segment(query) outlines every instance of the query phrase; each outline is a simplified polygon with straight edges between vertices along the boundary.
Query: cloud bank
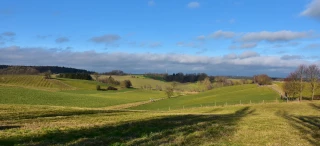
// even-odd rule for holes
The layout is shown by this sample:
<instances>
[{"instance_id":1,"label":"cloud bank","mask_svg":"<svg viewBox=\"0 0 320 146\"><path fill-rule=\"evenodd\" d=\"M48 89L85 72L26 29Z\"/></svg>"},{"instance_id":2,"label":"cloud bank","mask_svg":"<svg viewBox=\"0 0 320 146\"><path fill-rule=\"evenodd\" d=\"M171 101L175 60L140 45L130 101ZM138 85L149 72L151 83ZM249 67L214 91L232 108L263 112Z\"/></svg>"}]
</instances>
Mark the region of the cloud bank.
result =
<instances>
[{"instance_id":1,"label":"cloud bank","mask_svg":"<svg viewBox=\"0 0 320 146\"><path fill-rule=\"evenodd\" d=\"M307 7L304 11L300 13L300 15L305 16L307 16L315 19L320 20L320 0L313 0Z\"/></svg>"},{"instance_id":2,"label":"cloud bank","mask_svg":"<svg viewBox=\"0 0 320 146\"><path fill-rule=\"evenodd\" d=\"M122 52L100 53L93 51L87 51L79 52L68 50L50 49L37 47L29 48L25 48L17 46L6 47L0 48L0 61L2 64L19 65L54 65L74 67L87 69L89 70L103 72L118 69L133 73L156 72L164 72L167 68L171 72L182 72L186 73L195 72L205 72L209 74L220 75L251 75L261 73L266 73L272 76L284 76L288 73L296 68L300 64L320 63L320 62L311 62L300 59L292 59L295 57L289 56L285 57L277 56L264 56L252 51L248 51L238 54L228 54L222 57L218 56L210 56L175 54L168 53L166 54L142 53L126 53Z\"/></svg>"}]
</instances>

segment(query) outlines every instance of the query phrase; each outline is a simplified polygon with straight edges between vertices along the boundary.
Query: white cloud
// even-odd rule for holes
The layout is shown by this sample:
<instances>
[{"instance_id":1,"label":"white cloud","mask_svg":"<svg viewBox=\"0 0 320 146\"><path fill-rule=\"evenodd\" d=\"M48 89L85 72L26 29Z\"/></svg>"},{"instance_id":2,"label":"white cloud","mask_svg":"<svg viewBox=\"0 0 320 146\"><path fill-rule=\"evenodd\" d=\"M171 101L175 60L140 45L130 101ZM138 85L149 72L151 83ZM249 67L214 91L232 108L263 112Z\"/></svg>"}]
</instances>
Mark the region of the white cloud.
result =
<instances>
[{"instance_id":1,"label":"white cloud","mask_svg":"<svg viewBox=\"0 0 320 146\"><path fill-rule=\"evenodd\" d=\"M105 34L105 35L94 37L93 37L89 40L96 43L105 43L109 44L107 43L112 43L121 39L122 38L118 35L114 34Z\"/></svg>"},{"instance_id":2,"label":"white cloud","mask_svg":"<svg viewBox=\"0 0 320 146\"><path fill-rule=\"evenodd\" d=\"M253 48L257 46L257 44L255 43L243 43L243 45L242 43L240 47L243 49Z\"/></svg>"},{"instance_id":3,"label":"white cloud","mask_svg":"<svg viewBox=\"0 0 320 146\"><path fill-rule=\"evenodd\" d=\"M15 36L16 34L13 32L8 32L10 31L1 33L2 36L11 37Z\"/></svg>"},{"instance_id":4,"label":"white cloud","mask_svg":"<svg viewBox=\"0 0 320 146\"><path fill-rule=\"evenodd\" d=\"M240 59L249 58L254 57L256 57L261 56L256 52L250 51L246 51L244 52L238 56Z\"/></svg>"},{"instance_id":5,"label":"white cloud","mask_svg":"<svg viewBox=\"0 0 320 146\"><path fill-rule=\"evenodd\" d=\"M229 31L225 31L219 30L215 32L210 35L209 37L217 39L222 38L226 39L227 38L233 38L236 34L236 33Z\"/></svg>"},{"instance_id":6,"label":"white cloud","mask_svg":"<svg viewBox=\"0 0 320 146\"><path fill-rule=\"evenodd\" d=\"M310 44L304 47L303 49L320 49L320 43L312 43L314 44Z\"/></svg>"},{"instance_id":7,"label":"white cloud","mask_svg":"<svg viewBox=\"0 0 320 146\"><path fill-rule=\"evenodd\" d=\"M266 41L271 42L284 41L288 41L298 39L307 38L312 36L312 33L310 32L296 32L284 30L280 31L274 32L265 31L257 32L250 32L243 35L240 39L245 42L253 42Z\"/></svg>"},{"instance_id":8,"label":"white cloud","mask_svg":"<svg viewBox=\"0 0 320 146\"><path fill-rule=\"evenodd\" d=\"M286 60L294 60L299 59L297 60L304 58L302 56L298 55L283 55L281 58L281 59Z\"/></svg>"},{"instance_id":9,"label":"white cloud","mask_svg":"<svg viewBox=\"0 0 320 146\"><path fill-rule=\"evenodd\" d=\"M200 7L200 3L196 2L192 2L188 3L187 7L190 8L196 8Z\"/></svg>"},{"instance_id":10,"label":"white cloud","mask_svg":"<svg viewBox=\"0 0 320 146\"><path fill-rule=\"evenodd\" d=\"M201 36L197 36L196 39L199 40L203 41L207 38L206 37L205 35L199 35Z\"/></svg>"},{"instance_id":11,"label":"white cloud","mask_svg":"<svg viewBox=\"0 0 320 146\"><path fill-rule=\"evenodd\" d=\"M154 6L155 5L155 1L154 0L150 0L149 2L148 0L148 6Z\"/></svg>"},{"instance_id":12,"label":"white cloud","mask_svg":"<svg viewBox=\"0 0 320 146\"><path fill-rule=\"evenodd\" d=\"M149 47L152 48L161 47L162 45L162 43L158 42L153 42L149 44Z\"/></svg>"},{"instance_id":13,"label":"white cloud","mask_svg":"<svg viewBox=\"0 0 320 146\"><path fill-rule=\"evenodd\" d=\"M237 54L233 53L229 53L231 54L224 55L223 58L226 59L237 59L238 58Z\"/></svg>"},{"instance_id":14,"label":"white cloud","mask_svg":"<svg viewBox=\"0 0 320 146\"><path fill-rule=\"evenodd\" d=\"M70 40L66 37L60 37L55 40L56 43L60 43L69 42Z\"/></svg>"},{"instance_id":15,"label":"white cloud","mask_svg":"<svg viewBox=\"0 0 320 146\"><path fill-rule=\"evenodd\" d=\"M318 20L320 20L320 0L313 0L310 4L309 3L307 7L302 13L301 11L300 15L305 16L306 16L317 19Z\"/></svg>"},{"instance_id":16,"label":"white cloud","mask_svg":"<svg viewBox=\"0 0 320 146\"><path fill-rule=\"evenodd\" d=\"M176 45L180 47L184 47L197 48L201 48L202 46L202 44L192 42L188 43L184 42L177 42Z\"/></svg>"},{"instance_id":17,"label":"white cloud","mask_svg":"<svg viewBox=\"0 0 320 146\"><path fill-rule=\"evenodd\" d=\"M201 71L211 74L236 75L234 74L251 75L261 73L266 73L272 76L283 76L295 69L298 65L303 64L307 65L316 62L310 62L302 59L286 60L282 59L281 56L262 56L255 52L250 51L246 51L238 55L234 54L228 54L223 57L215 56L188 55L182 54L165 54L143 53L126 53L122 52L102 53L98 53L94 51L73 51L65 49L64 50L58 49L47 49L38 47L28 48L22 48L18 46L13 46L7 47L0 48L0 61L2 64L17 65L55 65L82 68L100 72L118 69L133 73L156 72L165 72L166 67L171 72L193 72L192 69L199 68L204 69Z\"/></svg>"},{"instance_id":18,"label":"white cloud","mask_svg":"<svg viewBox=\"0 0 320 146\"><path fill-rule=\"evenodd\" d=\"M237 21L233 18L229 20L229 23L232 24L236 22Z\"/></svg>"}]
</instances>

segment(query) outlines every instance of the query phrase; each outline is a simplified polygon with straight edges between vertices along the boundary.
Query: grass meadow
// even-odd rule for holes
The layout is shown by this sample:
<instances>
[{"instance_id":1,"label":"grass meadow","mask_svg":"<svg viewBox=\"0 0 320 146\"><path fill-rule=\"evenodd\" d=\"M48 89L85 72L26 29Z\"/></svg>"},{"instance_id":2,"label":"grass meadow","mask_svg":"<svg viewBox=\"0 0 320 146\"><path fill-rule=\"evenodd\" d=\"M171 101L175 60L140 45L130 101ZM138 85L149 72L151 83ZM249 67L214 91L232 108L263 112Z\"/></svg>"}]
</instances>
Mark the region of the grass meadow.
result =
<instances>
[{"instance_id":1,"label":"grass meadow","mask_svg":"<svg viewBox=\"0 0 320 146\"><path fill-rule=\"evenodd\" d=\"M0 144L7 145L302 145L306 146L319 145L320 139L320 133L319 129L320 119L320 102L304 102L302 103L277 103L244 105L220 107L203 107L182 110L160 111L105 110L99 109L85 109L62 107L34 106L35 105L15 105L5 104L0 106Z\"/></svg>"},{"instance_id":2,"label":"grass meadow","mask_svg":"<svg viewBox=\"0 0 320 146\"><path fill-rule=\"evenodd\" d=\"M278 94L268 87L260 87L256 85L252 84L247 84L245 85L241 85L225 87L218 88L205 92L197 94L184 96L175 97L165 100L163 100L131 108L131 109L146 110L160 110L179 109L196 107L207 106L218 106L225 105L244 104L253 103L272 102L276 102L276 100L279 100L279 94Z\"/></svg>"},{"instance_id":3,"label":"grass meadow","mask_svg":"<svg viewBox=\"0 0 320 146\"><path fill-rule=\"evenodd\" d=\"M0 145L109 145L113 146L128 145L248 145L292 145L315 146L320 145L320 101L290 102L273 102L279 98L279 94L267 86L259 86L251 84L216 88L212 90L190 95L177 95L173 98L167 99L163 91L143 90L137 87L144 84L160 84L159 81L144 78L130 79L137 88L123 89L116 91L95 91L95 85L100 84L104 87L109 86L95 81L89 81L66 79L53 79L45 80L40 76L0 76ZM162 87L171 83L162 82ZM150 98L159 100L150 103ZM196 86L196 84L189 84L185 86Z\"/></svg>"}]
</instances>

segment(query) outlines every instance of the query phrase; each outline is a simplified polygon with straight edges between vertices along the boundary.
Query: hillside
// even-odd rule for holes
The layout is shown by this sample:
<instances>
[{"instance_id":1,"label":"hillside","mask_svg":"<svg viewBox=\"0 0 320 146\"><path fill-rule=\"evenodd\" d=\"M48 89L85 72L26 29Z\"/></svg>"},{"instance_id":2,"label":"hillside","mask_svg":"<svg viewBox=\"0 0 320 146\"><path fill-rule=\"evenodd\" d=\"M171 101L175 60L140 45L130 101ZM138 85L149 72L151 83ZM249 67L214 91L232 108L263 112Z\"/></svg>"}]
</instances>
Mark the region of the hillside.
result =
<instances>
[{"instance_id":1,"label":"hillside","mask_svg":"<svg viewBox=\"0 0 320 146\"><path fill-rule=\"evenodd\" d=\"M109 85L93 81L84 80L68 79L44 79L43 76L31 75L0 75L0 104L15 104L38 105L64 106L73 107L93 107L97 108L106 107L124 104L149 101L150 98L155 99L164 98L165 96L163 92L157 91L144 90L128 89L123 89L116 91L96 91L96 85L101 85L102 88L105 88Z\"/></svg>"},{"instance_id":2,"label":"hillside","mask_svg":"<svg viewBox=\"0 0 320 146\"><path fill-rule=\"evenodd\" d=\"M243 104L253 103L270 102L275 102L276 99L279 98L279 94L275 92L275 91L268 87L259 87L253 84L246 85L241 85L216 88L212 90L193 95L181 96L155 102L149 104L145 104L140 106L131 108L131 109L146 110L159 110L178 109L194 107L206 106L225 105L240 104L240 102Z\"/></svg>"},{"instance_id":3,"label":"hillside","mask_svg":"<svg viewBox=\"0 0 320 146\"><path fill-rule=\"evenodd\" d=\"M0 75L0 85L7 86L16 86L21 87L38 89L53 90L71 90L75 89L75 88L58 80L52 79L44 79L44 77L43 76L33 75Z\"/></svg>"}]
</instances>

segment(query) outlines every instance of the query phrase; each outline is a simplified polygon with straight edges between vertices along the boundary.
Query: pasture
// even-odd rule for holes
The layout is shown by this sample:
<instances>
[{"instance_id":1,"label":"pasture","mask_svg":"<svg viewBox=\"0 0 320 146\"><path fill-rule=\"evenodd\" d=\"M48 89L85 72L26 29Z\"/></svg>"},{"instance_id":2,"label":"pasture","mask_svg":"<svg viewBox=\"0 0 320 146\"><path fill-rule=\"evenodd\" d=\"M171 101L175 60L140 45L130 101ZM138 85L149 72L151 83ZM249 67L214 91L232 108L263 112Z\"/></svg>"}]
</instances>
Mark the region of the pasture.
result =
<instances>
[{"instance_id":1,"label":"pasture","mask_svg":"<svg viewBox=\"0 0 320 146\"><path fill-rule=\"evenodd\" d=\"M148 110L160 110L179 109L196 107L207 106L219 106L223 105L246 104L252 103L271 102L276 102L277 98L279 100L280 95L268 87L259 86L252 84L247 84L245 85L241 85L225 87L218 88L208 91L197 94L184 96L176 97L147 104L131 108L131 109Z\"/></svg>"},{"instance_id":2,"label":"pasture","mask_svg":"<svg viewBox=\"0 0 320 146\"><path fill-rule=\"evenodd\" d=\"M310 102L306 101L301 103L295 102L286 103L274 101L280 96L269 87L251 84L223 87L191 95L178 95L167 100L163 91L145 90L134 88L115 91L96 91L95 87L98 83L107 88L107 85L93 81L66 79L53 79L45 80L40 76L1 76L0 91L0 145L134 145L307 145L319 145L320 137L320 101ZM130 79L139 85L155 82L162 82L143 78L134 80ZM150 98L162 100L150 102ZM162 81L163 86L171 84ZM186 86L198 86L193 83Z\"/></svg>"},{"instance_id":3,"label":"pasture","mask_svg":"<svg viewBox=\"0 0 320 146\"><path fill-rule=\"evenodd\" d=\"M19 105L1 104L0 109L0 144L5 145L115 145L302 145L306 146L319 145L320 139L319 127L320 121L320 102L304 102L302 103L279 103L252 105L217 107L207 107L179 110L173 110L164 112L148 111L114 110L72 108L64 107L56 107L25 105Z\"/></svg>"},{"instance_id":4,"label":"pasture","mask_svg":"<svg viewBox=\"0 0 320 146\"><path fill-rule=\"evenodd\" d=\"M116 91L96 91L96 85L98 84L102 86L102 88L106 88L108 85L94 81L81 80L69 79L49 79L45 80L42 76L20 75L16 75L12 76L8 75L4 75L0 77L2 80L0 83L0 103L5 104L16 104L39 105L64 106L73 107L91 107L91 108L115 106L116 105L147 101L151 99L158 99L166 97L163 92L157 91L152 91L132 89L124 89Z\"/></svg>"}]
</instances>

